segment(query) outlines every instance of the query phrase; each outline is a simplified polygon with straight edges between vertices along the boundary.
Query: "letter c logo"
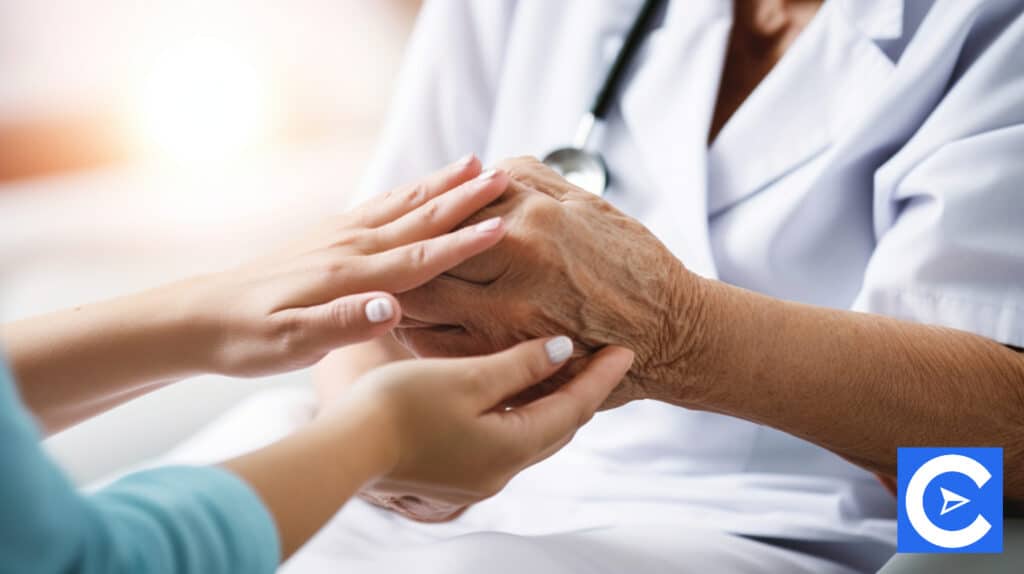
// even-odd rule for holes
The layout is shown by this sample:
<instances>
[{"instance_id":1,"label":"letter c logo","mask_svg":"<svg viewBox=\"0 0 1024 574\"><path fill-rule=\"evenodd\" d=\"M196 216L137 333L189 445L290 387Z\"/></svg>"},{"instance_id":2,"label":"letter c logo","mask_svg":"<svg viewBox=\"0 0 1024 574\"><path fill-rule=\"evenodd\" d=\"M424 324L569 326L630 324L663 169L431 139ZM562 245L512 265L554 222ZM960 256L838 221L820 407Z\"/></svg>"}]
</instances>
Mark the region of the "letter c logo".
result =
<instances>
[{"instance_id":1,"label":"letter c logo","mask_svg":"<svg viewBox=\"0 0 1024 574\"><path fill-rule=\"evenodd\" d=\"M921 465L910 479L905 490L905 506L907 518L916 532L928 542L936 546L951 549L963 548L974 544L983 538L993 526L980 513L971 524L959 530L946 530L935 525L925 512L924 497L926 489L937 476L952 472L967 476L981 489L993 476L982 464L971 458L957 454L945 454L934 458Z\"/></svg>"}]
</instances>

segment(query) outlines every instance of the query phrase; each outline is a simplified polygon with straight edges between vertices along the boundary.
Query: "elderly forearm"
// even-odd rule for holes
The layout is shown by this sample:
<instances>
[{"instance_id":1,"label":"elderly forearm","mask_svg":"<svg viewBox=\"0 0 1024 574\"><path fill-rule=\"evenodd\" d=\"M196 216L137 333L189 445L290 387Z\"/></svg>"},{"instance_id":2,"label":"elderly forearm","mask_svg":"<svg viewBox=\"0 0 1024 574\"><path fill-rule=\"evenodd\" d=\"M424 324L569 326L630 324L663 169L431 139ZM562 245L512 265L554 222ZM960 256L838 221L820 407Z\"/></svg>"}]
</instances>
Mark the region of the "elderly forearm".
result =
<instances>
[{"instance_id":1,"label":"elderly forearm","mask_svg":"<svg viewBox=\"0 0 1024 574\"><path fill-rule=\"evenodd\" d=\"M698 340L691 356L680 367L684 372L666 400L690 407L729 414L777 428L821 445L871 470L893 474L898 446L953 445L1004 446L1007 497L1024 499L1024 356L993 341L961 331L904 322L880 316L828 309L781 301L717 282L704 281L701 295L703 312L693 336Z\"/></svg>"}]
</instances>

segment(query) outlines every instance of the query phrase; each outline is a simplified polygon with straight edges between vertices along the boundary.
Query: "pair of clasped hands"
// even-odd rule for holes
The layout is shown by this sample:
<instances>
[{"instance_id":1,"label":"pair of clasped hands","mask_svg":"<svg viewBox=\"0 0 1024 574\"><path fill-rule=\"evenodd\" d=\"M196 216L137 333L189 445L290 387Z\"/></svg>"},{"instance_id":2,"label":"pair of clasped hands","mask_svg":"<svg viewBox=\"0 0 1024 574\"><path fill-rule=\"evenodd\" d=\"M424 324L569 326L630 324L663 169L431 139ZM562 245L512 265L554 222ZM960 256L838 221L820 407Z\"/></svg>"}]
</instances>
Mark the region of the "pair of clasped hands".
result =
<instances>
[{"instance_id":1,"label":"pair of clasped hands","mask_svg":"<svg viewBox=\"0 0 1024 574\"><path fill-rule=\"evenodd\" d=\"M598 260L582 241L571 252L582 257L552 258L526 237L550 246L569 244L551 239L575 205L587 205L590 225L634 225L603 202L554 196L564 181L533 160L512 160L482 174L479 160L471 155L411 185L393 191L332 219L292 245L233 270L196 277L138 294L1 325L0 337L25 403L49 434L69 427L129 399L190 376L206 373L243 377L267 375L312 366L340 347L393 334L421 358L391 362L365 373L335 399L322 401L312 422L278 442L222 463L254 488L275 519L285 557L295 550L354 494L401 512L411 503L420 511L402 513L420 520L445 520L501 490L516 473L558 451L599 408L635 398L635 367L658 360L641 345L628 349L630 339L594 339L609 330L580 328L579 322L604 317L624 330L622 317L637 310L603 303L595 314L578 303L587 293L565 290L556 262ZM477 321L447 315L476 309ZM576 286L594 283L578 273ZM570 222L569 227L585 231L588 226ZM522 269L505 273L513 261Z\"/></svg>"},{"instance_id":2,"label":"pair of clasped hands","mask_svg":"<svg viewBox=\"0 0 1024 574\"><path fill-rule=\"evenodd\" d=\"M337 348L387 335L404 321L399 298L501 242L508 232L506 219L494 217L471 224L465 223L504 194L512 181L508 171L481 171L480 161L472 154L411 185L384 194L336 218L293 245L231 272L204 277L190 291L206 310L208 336L192 337L193 344L219 350L204 370L236 376L256 376L312 365ZM436 358L398 361L366 373L339 399L322 407L312 425L323 429L351 429L362 420L357 440L372 443L375 475L369 484L387 483L399 491L415 493L462 508L498 492L518 472L558 451L606 400L630 368L635 354L617 345L586 353L569 338L556 331L547 337L529 340L495 353L456 358ZM572 372L561 373L566 382L544 396L525 398L524 392L553 377L574 357ZM338 444L340 450L354 445Z\"/></svg>"}]
</instances>

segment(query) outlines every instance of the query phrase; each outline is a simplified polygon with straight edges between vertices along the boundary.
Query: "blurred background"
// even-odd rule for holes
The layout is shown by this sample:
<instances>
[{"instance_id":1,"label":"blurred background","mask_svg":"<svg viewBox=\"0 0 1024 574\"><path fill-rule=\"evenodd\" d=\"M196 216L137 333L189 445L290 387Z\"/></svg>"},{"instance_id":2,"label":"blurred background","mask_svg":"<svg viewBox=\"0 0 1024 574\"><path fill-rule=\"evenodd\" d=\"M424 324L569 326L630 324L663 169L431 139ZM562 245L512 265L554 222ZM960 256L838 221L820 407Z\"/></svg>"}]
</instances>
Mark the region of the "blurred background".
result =
<instances>
[{"instance_id":1,"label":"blurred background","mask_svg":"<svg viewBox=\"0 0 1024 574\"><path fill-rule=\"evenodd\" d=\"M405 42L418 10L418 0L62 0L0 0L0 320L5 321L131 292L191 274L222 269L295 234L325 214L344 209L369 158L388 103ZM165 451L244 396L269 386L306 385L307 372L257 381L241 381L204 377L157 392L47 440L47 446L78 482L85 483Z\"/></svg>"}]
</instances>

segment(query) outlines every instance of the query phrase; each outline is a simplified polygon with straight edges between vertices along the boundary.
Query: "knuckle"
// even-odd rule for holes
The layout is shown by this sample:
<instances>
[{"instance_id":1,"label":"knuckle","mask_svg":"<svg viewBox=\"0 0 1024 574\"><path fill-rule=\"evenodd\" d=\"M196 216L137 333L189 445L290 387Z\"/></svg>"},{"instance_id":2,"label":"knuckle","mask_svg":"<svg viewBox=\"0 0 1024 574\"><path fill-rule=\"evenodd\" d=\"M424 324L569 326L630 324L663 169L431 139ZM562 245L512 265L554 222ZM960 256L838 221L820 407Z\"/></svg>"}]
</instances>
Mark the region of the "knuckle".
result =
<instances>
[{"instance_id":1,"label":"knuckle","mask_svg":"<svg viewBox=\"0 0 1024 574\"><path fill-rule=\"evenodd\" d=\"M429 263L430 257L430 249L427 243L421 242L409 246L406 253L407 263L411 268L416 269L424 267Z\"/></svg>"},{"instance_id":2,"label":"knuckle","mask_svg":"<svg viewBox=\"0 0 1024 574\"><path fill-rule=\"evenodd\" d=\"M440 215L440 205L436 200L428 203L419 208L419 215L421 222L428 225L436 222Z\"/></svg>"},{"instance_id":3,"label":"knuckle","mask_svg":"<svg viewBox=\"0 0 1024 574\"><path fill-rule=\"evenodd\" d=\"M320 264L316 273L319 280L318 284L325 288L343 283L347 272L347 267L337 258L328 257Z\"/></svg>"},{"instance_id":4,"label":"knuckle","mask_svg":"<svg viewBox=\"0 0 1024 574\"><path fill-rule=\"evenodd\" d=\"M268 335L274 347L284 356L292 356L303 353L307 348L306 331L302 323L298 317L289 314L278 318L271 322Z\"/></svg>"},{"instance_id":5,"label":"knuckle","mask_svg":"<svg viewBox=\"0 0 1024 574\"><path fill-rule=\"evenodd\" d=\"M403 203L408 207L413 207L421 204L429 197L429 186L424 182L418 182L411 185L402 196Z\"/></svg>"},{"instance_id":6,"label":"knuckle","mask_svg":"<svg viewBox=\"0 0 1024 574\"><path fill-rule=\"evenodd\" d=\"M524 202L521 208L524 220L531 226L540 227L547 227L556 222L559 214L558 204L549 200L545 201L540 198L535 198Z\"/></svg>"},{"instance_id":7,"label":"knuckle","mask_svg":"<svg viewBox=\"0 0 1024 574\"><path fill-rule=\"evenodd\" d=\"M360 304L356 301L349 299L342 299L329 307L327 311L329 315L328 319L331 325L343 327L347 327L357 322L360 311Z\"/></svg>"}]
</instances>

